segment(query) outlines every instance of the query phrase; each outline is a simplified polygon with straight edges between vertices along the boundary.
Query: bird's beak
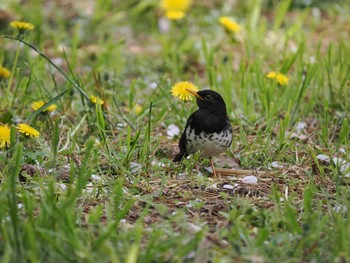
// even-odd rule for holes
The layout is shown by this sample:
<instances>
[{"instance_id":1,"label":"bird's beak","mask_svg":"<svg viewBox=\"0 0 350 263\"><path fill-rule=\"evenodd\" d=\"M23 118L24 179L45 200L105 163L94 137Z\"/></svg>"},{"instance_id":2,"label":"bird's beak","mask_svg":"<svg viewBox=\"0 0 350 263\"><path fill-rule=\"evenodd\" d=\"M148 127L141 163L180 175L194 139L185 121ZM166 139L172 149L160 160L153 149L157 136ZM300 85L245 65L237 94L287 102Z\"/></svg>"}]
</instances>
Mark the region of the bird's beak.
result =
<instances>
[{"instance_id":1,"label":"bird's beak","mask_svg":"<svg viewBox=\"0 0 350 263\"><path fill-rule=\"evenodd\" d=\"M197 98L201 100L204 100L204 98L200 96L197 92L191 89L186 89L186 91L187 91L193 95Z\"/></svg>"}]
</instances>

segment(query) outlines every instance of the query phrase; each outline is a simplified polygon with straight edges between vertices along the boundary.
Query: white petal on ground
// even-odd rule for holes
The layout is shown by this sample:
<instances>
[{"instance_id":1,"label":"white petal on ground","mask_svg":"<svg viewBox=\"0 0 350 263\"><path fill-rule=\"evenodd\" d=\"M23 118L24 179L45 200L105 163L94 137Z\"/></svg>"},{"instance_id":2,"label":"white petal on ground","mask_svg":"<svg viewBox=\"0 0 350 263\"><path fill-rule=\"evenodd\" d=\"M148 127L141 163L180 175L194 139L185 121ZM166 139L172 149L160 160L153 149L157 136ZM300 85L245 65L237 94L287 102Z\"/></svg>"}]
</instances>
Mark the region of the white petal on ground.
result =
<instances>
[{"instance_id":1,"label":"white petal on ground","mask_svg":"<svg viewBox=\"0 0 350 263\"><path fill-rule=\"evenodd\" d=\"M53 57L55 58L51 58L51 60L55 65L62 66L65 64L65 60L63 58L59 57ZM59 49L64 50L65 50L66 47L59 47Z\"/></svg>"},{"instance_id":2,"label":"white petal on ground","mask_svg":"<svg viewBox=\"0 0 350 263\"><path fill-rule=\"evenodd\" d=\"M97 182L101 181L102 180L100 176L93 174L91 175L91 179Z\"/></svg>"},{"instance_id":3,"label":"white petal on ground","mask_svg":"<svg viewBox=\"0 0 350 263\"><path fill-rule=\"evenodd\" d=\"M172 138L179 135L180 134L180 130L179 127L174 124L170 124L167 129L167 134L168 138Z\"/></svg>"},{"instance_id":4,"label":"white petal on ground","mask_svg":"<svg viewBox=\"0 0 350 263\"><path fill-rule=\"evenodd\" d=\"M274 161L266 166L269 166L267 167L271 169L272 168L282 168L285 166L283 165L278 163L278 161Z\"/></svg>"},{"instance_id":5,"label":"white petal on ground","mask_svg":"<svg viewBox=\"0 0 350 263\"><path fill-rule=\"evenodd\" d=\"M342 166L347 164L347 161L341 158L335 157L333 158L332 159L332 160L334 164L339 166L342 167Z\"/></svg>"},{"instance_id":6,"label":"white petal on ground","mask_svg":"<svg viewBox=\"0 0 350 263\"><path fill-rule=\"evenodd\" d=\"M214 173L212 171L212 167L210 166L206 167L203 168L209 172L210 173Z\"/></svg>"},{"instance_id":7,"label":"white petal on ground","mask_svg":"<svg viewBox=\"0 0 350 263\"><path fill-rule=\"evenodd\" d=\"M337 213L347 213L348 211L348 207L345 205L335 205L333 208L333 210Z\"/></svg>"},{"instance_id":8,"label":"white petal on ground","mask_svg":"<svg viewBox=\"0 0 350 263\"><path fill-rule=\"evenodd\" d=\"M302 134L300 135L299 135L298 139L303 142L305 142L309 139L308 138L306 135Z\"/></svg>"},{"instance_id":9,"label":"white petal on ground","mask_svg":"<svg viewBox=\"0 0 350 263\"><path fill-rule=\"evenodd\" d=\"M163 17L161 17L158 21L158 28L161 33L166 33L168 32L170 28L170 24L171 22L167 19Z\"/></svg>"},{"instance_id":10,"label":"white petal on ground","mask_svg":"<svg viewBox=\"0 0 350 263\"><path fill-rule=\"evenodd\" d=\"M67 187L65 184L61 183L57 185L59 186L58 187L62 190L64 191L68 188Z\"/></svg>"},{"instance_id":11,"label":"white petal on ground","mask_svg":"<svg viewBox=\"0 0 350 263\"><path fill-rule=\"evenodd\" d=\"M164 163L156 160L152 160L151 165L157 167L165 167L168 166Z\"/></svg>"},{"instance_id":12,"label":"white petal on ground","mask_svg":"<svg viewBox=\"0 0 350 263\"><path fill-rule=\"evenodd\" d=\"M285 133L287 138L289 137L289 139L294 139L298 138L299 134L298 136L298 133L293 132L291 133L287 132Z\"/></svg>"},{"instance_id":13,"label":"white petal on ground","mask_svg":"<svg viewBox=\"0 0 350 263\"><path fill-rule=\"evenodd\" d=\"M326 155L322 154L320 154L316 156L317 160L323 162L327 163L328 165L330 162L330 157Z\"/></svg>"},{"instance_id":14,"label":"white petal on ground","mask_svg":"<svg viewBox=\"0 0 350 263\"><path fill-rule=\"evenodd\" d=\"M298 133L300 134L303 130L307 128L307 124L304 122L299 122L298 124L297 122L296 129L297 133Z\"/></svg>"},{"instance_id":15,"label":"white petal on ground","mask_svg":"<svg viewBox=\"0 0 350 263\"><path fill-rule=\"evenodd\" d=\"M184 258L184 259L186 262L190 259L192 259L196 256L196 252L192 250L192 251L189 252ZM197 232L199 232L198 230Z\"/></svg>"},{"instance_id":16,"label":"white petal on ground","mask_svg":"<svg viewBox=\"0 0 350 263\"><path fill-rule=\"evenodd\" d=\"M340 148L339 151L339 153L346 154L346 150L344 148Z\"/></svg>"},{"instance_id":17,"label":"white petal on ground","mask_svg":"<svg viewBox=\"0 0 350 263\"><path fill-rule=\"evenodd\" d=\"M310 56L309 59L309 63L311 64L315 64L316 60L315 56Z\"/></svg>"},{"instance_id":18,"label":"white petal on ground","mask_svg":"<svg viewBox=\"0 0 350 263\"><path fill-rule=\"evenodd\" d=\"M120 123L120 122L115 125L119 128L123 128L127 126L127 123Z\"/></svg>"},{"instance_id":19,"label":"white petal on ground","mask_svg":"<svg viewBox=\"0 0 350 263\"><path fill-rule=\"evenodd\" d=\"M224 189L233 190L234 188L235 187L229 184L226 184L224 185L223 186Z\"/></svg>"},{"instance_id":20,"label":"white petal on ground","mask_svg":"<svg viewBox=\"0 0 350 263\"><path fill-rule=\"evenodd\" d=\"M343 159L336 157L335 156L332 160L334 164L338 166L340 170L341 173L346 177L350 177L350 163Z\"/></svg>"},{"instance_id":21,"label":"white petal on ground","mask_svg":"<svg viewBox=\"0 0 350 263\"><path fill-rule=\"evenodd\" d=\"M198 232L202 230L203 229L202 226L199 226L192 223L188 223L189 226L193 231L197 233Z\"/></svg>"},{"instance_id":22,"label":"white petal on ground","mask_svg":"<svg viewBox=\"0 0 350 263\"><path fill-rule=\"evenodd\" d=\"M154 90L158 87L158 83L156 82L151 82L149 85L149 87L153 90Z\"/></svg>"},{"instance_id":23,"label":"white petal on ground","mask_svg":"<svg viewBox=\"0 0 350 263\"><path fill-rule=\"evenodd\" d=\"M350 178L350 170L349 172L344 174L344 177L349 178Z\"/></svg>"},{"instance_id":24,"label":"white petal on ground","mask_svg":"<svg viewBox=\"0 0 350 263\"><path fill-rule=\"evenodd\" d=\"M251 176L246 176L242 179L242 183L247 184L257 184L258 180L256 176L250 175Z\"/></svg>"},{"instance_id":25,"label":"white petal on ground","mask_svg":"<svg viewBox=\"0 0 350 263\"><path fill-rule=\"evenodd\" d=\"M214 183L210 185L209 188L212 189L218 189L217 184L218 183Z\"/></svg>"},{"instance_id":26,"label":"white petal on ground","mask_svg":"<svg viewBox=\"0 0 350 263\"><path fill-rule=\"evenodd\" d=\"M291 133L287 132L285 134L286 138L288 138L294 140L296 139L302 141L302 142L306 142L308 139L308 137L306 135L294 132Z\"/></svg>"}]
</instances>

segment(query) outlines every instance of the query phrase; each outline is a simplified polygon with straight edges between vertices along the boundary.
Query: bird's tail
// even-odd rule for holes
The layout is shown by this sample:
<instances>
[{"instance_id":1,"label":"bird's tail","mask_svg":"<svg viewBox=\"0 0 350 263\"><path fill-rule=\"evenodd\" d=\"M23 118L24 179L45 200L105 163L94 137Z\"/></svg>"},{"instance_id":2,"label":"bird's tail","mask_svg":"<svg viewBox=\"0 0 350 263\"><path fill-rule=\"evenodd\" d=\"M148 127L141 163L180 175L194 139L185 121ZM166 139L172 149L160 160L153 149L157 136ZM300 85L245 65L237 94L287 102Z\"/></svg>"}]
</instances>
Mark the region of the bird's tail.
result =
<instances>
[{"instance_id":1,"label":"bird's tail","mask_svg":"<svg viewBox=\"0 0 350 263\"><path fill-rule=\"evenodd\" d=\"M185 156L185 152L181 152L179 153L174 157L173 162L177 162L181 161L184 157Z\"/></svg>"}]
</instances>

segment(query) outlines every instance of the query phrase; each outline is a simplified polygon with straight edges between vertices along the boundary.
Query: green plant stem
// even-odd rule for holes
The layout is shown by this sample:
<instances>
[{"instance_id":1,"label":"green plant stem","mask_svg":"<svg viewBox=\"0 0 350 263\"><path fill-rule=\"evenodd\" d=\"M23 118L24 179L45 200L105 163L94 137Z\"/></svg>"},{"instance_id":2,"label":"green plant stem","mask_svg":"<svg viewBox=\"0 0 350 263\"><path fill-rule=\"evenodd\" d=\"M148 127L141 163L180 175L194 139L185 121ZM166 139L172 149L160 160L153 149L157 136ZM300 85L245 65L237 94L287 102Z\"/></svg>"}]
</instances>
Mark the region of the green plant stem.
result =
<instances>
[{"instance_id":1,"label":"green plant stem","mask_svg":"<svg viewBox=\"0 0 350 263\"><path fill-rule=\"evenodd\" d=\"M20 50L20 43L18 43L15 55L14 61L11 72L10 77L8 84L6 95L6 97L5 101L9 101L7 100L8 96L7 98L8 95L11 91L12 84L13 82L14 76L17 66Z\"/></svg>"}]
</instances>

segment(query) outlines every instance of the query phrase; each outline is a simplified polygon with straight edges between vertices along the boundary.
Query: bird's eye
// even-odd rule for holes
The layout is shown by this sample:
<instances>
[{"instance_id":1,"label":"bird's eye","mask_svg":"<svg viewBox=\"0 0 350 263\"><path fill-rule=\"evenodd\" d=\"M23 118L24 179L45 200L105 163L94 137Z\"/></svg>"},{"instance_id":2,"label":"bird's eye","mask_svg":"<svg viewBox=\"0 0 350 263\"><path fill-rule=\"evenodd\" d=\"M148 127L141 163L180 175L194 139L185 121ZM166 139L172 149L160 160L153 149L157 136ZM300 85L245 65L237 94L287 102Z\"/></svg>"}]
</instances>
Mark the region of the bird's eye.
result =
<instances>
[{"instance_id":1,"label":"bird's eye","mask_svg":"<svg viewBox=\"0 0 350 263\"><path fill-rule=\"evenodd\" d=\"M213 99L211 98L213 97L209 94L210 95L206 95L205 98L207 100Z\"/></svg>"}]
</instances>

